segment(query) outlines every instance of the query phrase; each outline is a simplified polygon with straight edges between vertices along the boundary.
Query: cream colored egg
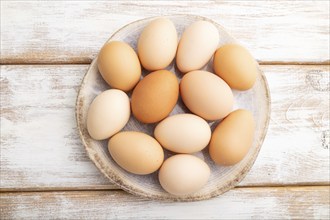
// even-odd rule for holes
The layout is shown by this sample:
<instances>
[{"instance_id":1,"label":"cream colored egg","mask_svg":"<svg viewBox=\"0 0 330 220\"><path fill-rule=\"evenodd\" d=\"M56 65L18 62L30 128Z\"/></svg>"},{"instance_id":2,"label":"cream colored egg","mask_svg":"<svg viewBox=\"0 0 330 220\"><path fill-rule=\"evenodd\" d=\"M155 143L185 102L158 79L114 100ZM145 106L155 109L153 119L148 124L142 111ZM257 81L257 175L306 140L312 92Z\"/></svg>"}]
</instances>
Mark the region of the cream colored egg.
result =
<instances>
[{"instance_id":1,"label":"cream colored egg","mask_svg":"<svg viewBox=\"0 0 330 220\"><path fill-rule=\"evenodd\" d=\"M138 42L138 55L140 59L142 66L146 69L152 71L163 69L167 67L171 63L175 56L178 42L177 33L176 29L172 21L166 18L157 18L145 27L140 36Z\"/></svg>"},{"instance_id":2,"label":"cream colored egg","mask_svg":"<svg viewBox=\"0 0 330 220\"><path fill-rule=\"evenodd\" d=\"M161 167L159 173L159 179L160 183L164 190L172 194L177 195L187 195L192 194L200 190L207 182L209 178L210 174L210 169L206 163L202 160L195 156L187 154L178 154L171 157L166 160Z\"/></svg>"},{"instance_id":3,"label":"cream colored egg","mask_svg":"<svg viewBox=\"0 0 330 220\"><path fill-rule=\"evenodd\" d=\"M237 163L243 159L248 152L252 145L254 134L255 128L255 124L252 113L246 110L240 109L231 113L217 126L212 135L209 150L210 155L214 162L221 165L233 165Z\"/></svg>"},{"instance_id":4,"label":"cream colored egg","mask_svg":"<svg viewBox=\"0 0 330 220\"><path fill-rule=\"evenodd\" d=\"M180 71L184 73L202 68L210 60L214 53L218 45L219 41L219 33L216 27L212 23L205 21L197 21L186 28L180 40L178 47L176 61L177 66Z\"/></svg>"},{"instance_id":5,"label":"cream colored egg","mask_svg":"<svg viewBox=\"0 0 330 220\"><path fill-rule=\"evenodd\" d=\"M134 87L138 82L140 78L141 74L141 68L140 63L138 57L133 48L129 47L131 46L124 42L113 41L104 45L101 50L98 56L97 63L98 61L98 68L103 78L112 88L119 89L124 91L128 91L134 88Z\"/></svg>"},{"instance_id":6,"label":"cream colored egg","mask_svg":"<svg viewBox=\"0 0 330 220\"><path fill-rule=\"evenodd\" d=\"M165 119L157 125L154 131L154 135L161 145L168 150L178 153L192 153L197 152L201 150L206 147L210 140L211 136L211 130L207 122L203 119L193 114L178 114L169 117Z\"/></svg>"},{"instance_id":7,"label":"cream colored egg","mask_svg":"<svg viewBox=\"0 0 330 220\"><path fill-rule=\"evenodd\" d=\"M148 135L140 132L128 131L124 131L126 132L121 132L115 135L109 140L108 145L108 149L112 157L118 165L127 171L136 174L140 174L140 175L153 173L160 167L163 162L164 158L164 153L162 148L158 142L155 139Z\"/></svg>"},{"instance_id":8,"label":"cream colored egg","mask_svg":"<svg viewBox=\"0 0 330 220\"><path fill-rule=\"evenodd\" d=\"M103 92L96 97L91 104L88 111L87 120L87 128L90 135L93 139L98 140L102 140L110 137L121 130L125 126L129 119L130 115L130 104L128 96L123 91L115 89L111 89Z\"/></svg>"},{"instance_id":9,"label":"cream colored egg","mask_svg":"<svg viewBox=\"0 0 330 220\"><path fill-rule=\"evenodd\" d=\"M184 75L180 83L180 93L183 101L190 111L207 120L217 120L223 118L229 114L232 110L234 101L232 92L229 86L219 77L212 73L205 71L193 71Z\"/></svg>"}]
</instances>

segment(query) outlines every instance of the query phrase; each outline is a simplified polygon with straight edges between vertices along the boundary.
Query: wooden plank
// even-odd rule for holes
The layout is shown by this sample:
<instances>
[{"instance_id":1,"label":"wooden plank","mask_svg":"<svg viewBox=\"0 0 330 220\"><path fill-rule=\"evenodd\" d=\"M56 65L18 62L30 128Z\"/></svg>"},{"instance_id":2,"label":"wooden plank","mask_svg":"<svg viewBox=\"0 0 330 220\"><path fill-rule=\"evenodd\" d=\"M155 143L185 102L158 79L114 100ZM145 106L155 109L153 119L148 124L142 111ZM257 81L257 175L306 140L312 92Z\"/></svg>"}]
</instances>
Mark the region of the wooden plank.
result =
<instances>
[{"instance_id":1,"label":"wooden plank","mask_svg":"<svg viewBox=\"0 0 330 220\"><path fill-rule=\"evenodd\" d=\"M60 192L38 192L16 193L2 193L0 198L1 202L1 218L4 219L114 219L329 219L330 202L329 195L330 191L328 186L321 187L300 187L242 188L234 189L218 197L206 201L194 202L171 202L151 201L128 194L122 191L82 191Z\"/></svg>"},{"instance_id":2,"label":"wooden plank","mask_svg":"<svg viewBox=\"0 0 330 220\"><path fill-rule=\"evenodd\" d=\"M133 21L147 17L171 14L194 14L207 17L222 24L235 37L250 49L256 58L264 63L329 63L329 1L195 1L78 1L74 1L1 1L1 63L83 63L90 63L106 40L119 28Z\"/></svg>"},{"instance_id":3,"label":"wooden plank","mask_svg":"<svg viewBox=\"0 0 330 220\"><path fill-rule=\"evenodd\" d=\"M268 132L259 156L252 169L251 175L247 175L242 184L253 185L271 185L302 184L306 185L313 184L329 184L330 178L329 158L330 116L329 90L330 66L326 65L322 66L261 66L267 78L269 84L271 95L271 118Z\"/></svg>"},{"instance_id":4,"label":"wooden plank","mask_svg":"<svg viewBox=\"0 0 330 220\"><path fill-rule=\"evenodd\" d=\"M50 186L57 187L76 186L103 185L108 185L109 181L93 165L87 155L79 137L76 125L74 109L77 92L83 76L89 66L1 66L1 166L0 171L1 186L5 188L45 187Z\"/></svg>"},{"instance_id":5,"label":"wooden plank","mask_svg":"<svg viewBox=\"0 0 330 220\"><path fill-rule=\"evenodd\" d=\"M76 126L74 108L78 89L83 76L87 70L87 65L6 65L1 67L1 155L0 178L2 191L33 190L104 189L115 188L97 169L88 157L80 140ZM267 77L271 91L272 111L268 133L259 155L252 169L239 186L302 185L325 185L329 184L329 72L329 66L323 65L290 66L270 65L265 65L261 66Z\"/></svg>"}]
</instances>

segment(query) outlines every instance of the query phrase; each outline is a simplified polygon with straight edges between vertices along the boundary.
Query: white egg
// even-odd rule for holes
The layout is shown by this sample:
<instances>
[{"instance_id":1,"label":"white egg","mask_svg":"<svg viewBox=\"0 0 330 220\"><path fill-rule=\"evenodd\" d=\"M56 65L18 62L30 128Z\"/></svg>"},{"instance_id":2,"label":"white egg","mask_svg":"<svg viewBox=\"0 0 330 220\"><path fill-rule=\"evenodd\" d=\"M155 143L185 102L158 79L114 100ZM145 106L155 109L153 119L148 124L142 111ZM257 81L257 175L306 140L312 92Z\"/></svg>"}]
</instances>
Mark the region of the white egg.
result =
<instances>
[{"instance_id":1,"label":"white egg","mask_svg":"<svg viewBox=\"0 0 330 220\"><path fill-rule=\"evenodd\" d=\"M215 51L218 45L219 41L219 34L217 29L212 23L205 21L197 21L186 28L182 36L178 46L176 61L177 66L180 71L184 73L202 68L211 58Z\"/></svg>"},{"instance_id":2,"label":"white egg","mask_svg":"<svg viewBox=\"0 0 330 220\"><path fill-rule=\"evenodd\" d=\"M120 90L115 89L111 89L103 92L96 97L93 101L89 108L87 118L87 128L90 135L93 139L98 140L102 140L110 137L121 130L125 126L129 119L130 115L130 102L127 94Z\"/></svg>"},{"instance_id":3,"label":"white egg","mask_svg":"<svg viewBox=\"0 0 330 220\"><path fill-rule=\"evenodd\" d=\"M165 161L160 169L159 174L159 179L160 183L164 190L172 194L177 195L186 195L194 193L201 189L207 182L209 178L210 174L210 169L206 163L202 160L192 155L186 154L178 154L171 157L166 160Z\"/></svg>"},{"instance_id":4,"label":"white egg","mask_svg":"<svg viewBox=\"0 0 330 220\"><path fill-rule=\"evenodd\" d=\"M158 140L163 147L171 151L178 153L193 153L197 152L201 150L207 146L210 140L211 136L211 130L207 122L203 119L193 114L178 114L169 117L165 119L156 126L154 133L155 138Z\"/></svg>"},{"instance_id":5,"label":"white egg","mask_svg":"<svg viewBox=\"0 0 330 220\"><path fill-rule=\"evenodd\" d=\"M157 18L145 27L140 36L138 42L138 53L142 66L146 69L151 71L164 69L171 63L175 56L178 42L177 33L176 29L172 21L166 18Z\"/></svg>"}]
</instances>

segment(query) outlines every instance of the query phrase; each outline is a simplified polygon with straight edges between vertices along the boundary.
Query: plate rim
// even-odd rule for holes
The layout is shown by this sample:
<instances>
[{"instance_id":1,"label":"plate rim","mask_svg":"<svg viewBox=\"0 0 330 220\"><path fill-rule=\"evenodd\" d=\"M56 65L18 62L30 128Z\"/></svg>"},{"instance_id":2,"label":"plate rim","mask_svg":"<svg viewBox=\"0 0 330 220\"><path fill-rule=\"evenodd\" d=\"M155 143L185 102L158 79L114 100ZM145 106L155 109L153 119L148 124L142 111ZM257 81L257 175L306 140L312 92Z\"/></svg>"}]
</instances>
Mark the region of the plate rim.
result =
<instances>
[{"instance_id":1,"label":"plate rim","mask_svg":"<svg viewBox=\"0 0 330 220\"><path fill-rule=\"evenodd\" d=\"M244 179L247 174L251 169L256 160L267 134L271 113L271 97L268 82L265 75L261 69L258 62L256 61L259 73L260 73L262 84L265 90L266 102L267 107L266 112L266 119L258 144L257 149L248 161L244 168L239 172L234 180L230 181L224 186L218 187L210 193L204 195L194 196L194 195L183 197L166 197L149 194L146 192L131 186L131 185L120 179L116 178L117 176L115 172L107 173L104 167L96 157L95 150L89 146L86 142L84 134L81 128L82 107L82 89L86 83L86 79L97 61L99 52L98 53L91 63L81 82L76 98L75 113L76 121L80 139L81 140L90 159L97 168L106 176L109 181L125 191L131 194L154 200L187 202L205 200L218 196L228 191L233 188ZM102 46L109 42L115 35L128 26L136 24L145 21L161 17L169 17L167 18L176 17L192 17L211 22L220 28L233 39L237 40L220 24L206 17L189 14L170 14L172 15L160 16L155 16L138 19L123 26L113 33L109 38Z\"/></svg>"}]
</instances>

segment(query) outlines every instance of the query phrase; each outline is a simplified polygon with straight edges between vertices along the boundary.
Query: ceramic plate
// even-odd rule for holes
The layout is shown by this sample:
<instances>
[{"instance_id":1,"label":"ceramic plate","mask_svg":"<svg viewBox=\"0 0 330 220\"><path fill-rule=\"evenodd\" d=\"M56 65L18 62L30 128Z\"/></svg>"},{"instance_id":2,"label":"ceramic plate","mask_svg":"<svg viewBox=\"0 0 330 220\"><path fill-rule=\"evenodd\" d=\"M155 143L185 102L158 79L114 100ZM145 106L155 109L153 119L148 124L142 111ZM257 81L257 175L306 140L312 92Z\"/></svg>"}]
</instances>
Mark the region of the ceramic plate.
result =
<instances>
[{"instance_id":1,"label":"ceramic plate","mask_svg":"<svg viewBox=\"0 0 330 220\"><path fill-rule=\"evenodd\" d=\"M188 196L175 196L168 193L161 188L158 179L158 172L148 175L137 175L129 173L118 166L111 157L107 149L107 144L108 140L100 141L93 140L88 134L86 126L86 117L89 106L94 98L103 91L110 88L101 77L97 67L97 56L92 63L82 82L77 99L76 110L76 115L80 136L90 158L105 176L109 178L111 182L130 193L152 199L180 201L193 201L207 199L222 194L237 185L244 177L250 169L256 159L266 134L270 115L270 95L266 79L259 67L259 75L253 88L247 91L242 92L238 91L233 91L235 99L235 104L234 108L243 108L249 110L253 113L256 124L256 131L254 137L253 145L244 159L236 165L227 167L217 165L210 159L207 148L201 152L194 154L206 162L209 166L211 170L211 174L208 183L199 191ZM108 41L119 40L130 44L136 51L137 41L142 30L149 22L156 18L149 18L136 21L125 26L112 35ZM175 25L180 36L185 28L195 21L202 20L206 20L211 22L218 28L220 36L220 41L219 46L229 43L239 43L231 36L230 36L222 26L214 22L203 17L190 15L167 16ZM140 124L132 115L129 121L123 130L144 132L152 136L155 125ZM180 113L189 112L180 99L175 108L171 113L171 115ZM180 80L182 76L175 67L173 62L167 69L175 73ZM211 62L202 69L212 71ZM165 159L173 154L165 150ZM220 122L209 123L212 129ZM144 76L148 72L144 70L142 74Z\"/></svg>"}]
</instances>

